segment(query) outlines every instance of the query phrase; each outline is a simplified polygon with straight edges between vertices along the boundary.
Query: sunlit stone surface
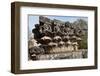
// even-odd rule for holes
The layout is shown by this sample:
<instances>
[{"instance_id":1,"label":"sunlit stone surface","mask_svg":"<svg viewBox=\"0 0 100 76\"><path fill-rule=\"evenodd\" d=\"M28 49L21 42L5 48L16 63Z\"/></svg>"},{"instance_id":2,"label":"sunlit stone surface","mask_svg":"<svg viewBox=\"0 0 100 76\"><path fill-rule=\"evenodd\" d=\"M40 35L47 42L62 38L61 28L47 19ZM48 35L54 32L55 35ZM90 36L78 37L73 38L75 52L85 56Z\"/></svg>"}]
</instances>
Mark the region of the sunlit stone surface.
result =
<instances>
[{"instance_id":1,"label":"sunlit stone surface","mask_svg":"<svg viewBox=\"0 0 100 76\"><path fill-rule=\"evenodd\" d=\"M87 58L87 49L81 48L80 50L79 46L80 48L80 43L82 40L81 36L84 36L87 30L86 28L84 31L84 29L77 26L77 29L76 26L72 25L67 22L64 22L59 20L53 19L55 20L50 20L50 19L46 17L40 16L39 19L39 24L36 24L35 27L32 31L34 36L28 41L29 51L29 60L51 60L64 59L68 59L83 58Z\"/></svg>"}]
</instances>

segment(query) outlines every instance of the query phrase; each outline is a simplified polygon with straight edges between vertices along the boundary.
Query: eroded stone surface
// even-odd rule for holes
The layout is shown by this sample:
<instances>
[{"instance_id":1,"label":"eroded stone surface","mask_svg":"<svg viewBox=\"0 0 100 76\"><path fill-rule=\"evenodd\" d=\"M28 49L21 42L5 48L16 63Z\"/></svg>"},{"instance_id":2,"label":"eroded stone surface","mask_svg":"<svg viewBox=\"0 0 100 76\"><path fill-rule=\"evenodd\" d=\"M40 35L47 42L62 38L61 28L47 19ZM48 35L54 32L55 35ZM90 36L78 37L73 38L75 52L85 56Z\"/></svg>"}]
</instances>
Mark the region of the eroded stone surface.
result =
<instances>
[{"instance_id":1,"label":"eroded stone surface","mask_svg":"<svg viewBox=\"0 0 100 76\"><path fill-rule=\"evenodd\" d=\"M84 28L82 28L78 26L76 28L76 26L71 24L67 22L59 21L61 20L55 20L57 19L52 20L46 17L40 16L39 19L39 24L36 24L34 29L32 31L34 35L34 38L31 40L29 40L29 55L30 59L35 60L48 60L63 59L67 59L82 58L86 58L87 56L87 51L88 50L84 49L85 50L79 49L80 43L80 41L82 41L81 35L82 36L86 33L87 29L86 27ZM34 44L37 43L38 45L38 46Z\"/></svg>"}]
</instances>

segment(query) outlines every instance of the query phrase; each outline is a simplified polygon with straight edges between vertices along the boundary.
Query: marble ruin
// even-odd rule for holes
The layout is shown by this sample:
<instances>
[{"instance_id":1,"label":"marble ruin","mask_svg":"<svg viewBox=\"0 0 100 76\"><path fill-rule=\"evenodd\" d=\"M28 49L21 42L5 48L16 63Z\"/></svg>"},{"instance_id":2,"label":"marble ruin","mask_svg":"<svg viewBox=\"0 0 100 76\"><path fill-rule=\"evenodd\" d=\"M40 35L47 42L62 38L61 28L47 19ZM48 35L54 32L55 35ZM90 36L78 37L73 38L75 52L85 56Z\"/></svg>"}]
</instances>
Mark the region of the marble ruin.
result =
<instances>
[{"instance_id":1,"label":"marble ruin","mask_svg":"<svg viewBox=\"0 0 100 76\"><path fill-rule=\"evenodd\" d=\"M81 36L84 35L84 31L80 28L78 27L76 28L75 26L71 25L67 22L59 21L61 20L55 20L57 19L52 20L48 18L43 16L39 16L39 24L36 24L34 29L32 31L33 35L34 33L34 38L30 41L29 42L29 58L32 60L49 60L62 59L79 58L83 58L83 54L87 52L85 52L79 49L80 44L79 46L80 41L82 41L82 40ZM34 44L36 43L39 45Z\"/></svg>"}]
</instances>

